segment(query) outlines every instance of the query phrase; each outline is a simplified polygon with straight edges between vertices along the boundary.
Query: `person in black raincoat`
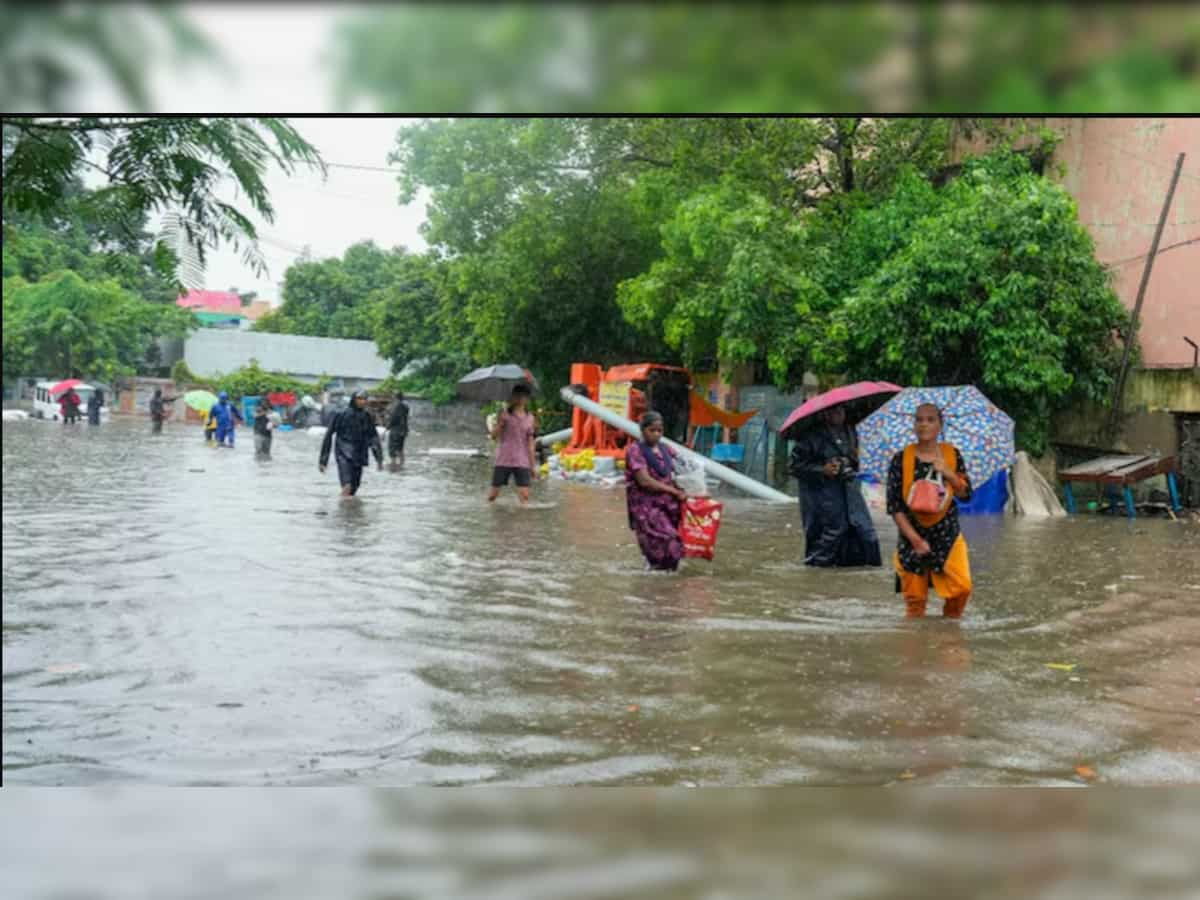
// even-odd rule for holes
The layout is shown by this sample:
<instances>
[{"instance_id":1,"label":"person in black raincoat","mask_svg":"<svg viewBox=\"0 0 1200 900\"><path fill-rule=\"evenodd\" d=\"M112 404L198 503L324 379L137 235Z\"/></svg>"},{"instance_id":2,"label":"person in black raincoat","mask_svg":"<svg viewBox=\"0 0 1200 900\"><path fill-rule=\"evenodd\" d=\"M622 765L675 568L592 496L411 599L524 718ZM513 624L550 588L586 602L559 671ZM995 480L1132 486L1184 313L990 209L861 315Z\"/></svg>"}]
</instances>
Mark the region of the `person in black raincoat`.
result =
<instances>
[{"instance_id":1,"label":"person in black raincoat","mask_svg":"<svg viewBox=\"0 0 1200 900\"><path fill-rule=\"evenodd\" d=\"M802 522L805 530L805 564L824 567L841 566L882 565L878 538L860 489L855 479L858 469L857 441L853 429L846 425L845 408L838 406L818 413L822 420L799 436L790 458L790 472L798 478Z\"/></svg>"},{"instance_id":2,"label":"person in black raincoat","mask_svg":"<svg viewBox=\"0 0 1200 900\"><path fill-rule=\"evenodd\" d=\"M354 496L360 485L363 468L369 464L368 452L375 454L378 468L382 470L382 448L373 418L366 408L366 392L356 390L351 396L349 405L335 414L326 432L320 452L319 469L324 473L336 437L335 457L343 496Z\"/></svg>"}]
</instances>

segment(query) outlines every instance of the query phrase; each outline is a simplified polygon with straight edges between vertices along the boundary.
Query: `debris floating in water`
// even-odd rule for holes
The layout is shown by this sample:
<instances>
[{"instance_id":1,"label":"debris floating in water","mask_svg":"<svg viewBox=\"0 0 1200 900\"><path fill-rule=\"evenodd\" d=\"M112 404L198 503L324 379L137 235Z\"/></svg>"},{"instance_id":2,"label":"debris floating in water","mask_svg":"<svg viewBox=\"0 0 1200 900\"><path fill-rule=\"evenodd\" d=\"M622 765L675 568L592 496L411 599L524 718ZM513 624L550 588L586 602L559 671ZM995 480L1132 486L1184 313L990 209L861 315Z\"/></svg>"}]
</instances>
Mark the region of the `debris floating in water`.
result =
<instances>
[{"instance_id":1,"label":"debris floating in water","mask_svg":"<svg viewBox=\"0 0 1200 900\"><path fill-rule=\"evenodd\" d=\"M1098 776L1097 772L1091 767L1087 765L1075 765L1075 771L1078 776L1086 780L1095 780Z\"/></svg>"},{"instance_id":2,"label":"debris floating in water","mask_svg":"<svg viewBox=\"0 0 1200 900\"><path fill-rule=\"evenodd\" d=\"M1045 666L1052 669L1063 671L1074 671L1078 664L1070 663L1045 663Z\"/></svg>"}]
</instances>

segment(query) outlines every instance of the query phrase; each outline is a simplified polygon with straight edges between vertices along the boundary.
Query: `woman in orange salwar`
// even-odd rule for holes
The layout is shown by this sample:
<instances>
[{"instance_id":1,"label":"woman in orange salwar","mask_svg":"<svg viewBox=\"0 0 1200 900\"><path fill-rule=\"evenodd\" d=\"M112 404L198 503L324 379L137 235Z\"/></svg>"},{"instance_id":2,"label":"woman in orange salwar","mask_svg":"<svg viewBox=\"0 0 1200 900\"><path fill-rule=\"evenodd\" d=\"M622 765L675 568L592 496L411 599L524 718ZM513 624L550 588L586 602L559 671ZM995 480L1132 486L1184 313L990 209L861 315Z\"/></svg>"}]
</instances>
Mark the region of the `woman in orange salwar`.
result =
<instances>
[{"instance_id":1,"label":"woman in orange salwar","mask_svg":"<svg viewBox=\"0 0 1200 900\"><path fill-rule=\"evenodd\" d=\"M972 491L961 454L956 447L936 441L943 424L941 409L932 404L924 404L915 411L916 442L894 456L889 469L886 511L893 516L900 533L897 552L894 557L897 589L905 597L907 618L924 616L930 582L944 600L944 616L960 618L973 590L966 543L960 531L955 499L969 501ZM913 512L907 504L915 480L933 477L939 480L948 493L938 511L931 513Z\"/></svg>"}]
</instances>

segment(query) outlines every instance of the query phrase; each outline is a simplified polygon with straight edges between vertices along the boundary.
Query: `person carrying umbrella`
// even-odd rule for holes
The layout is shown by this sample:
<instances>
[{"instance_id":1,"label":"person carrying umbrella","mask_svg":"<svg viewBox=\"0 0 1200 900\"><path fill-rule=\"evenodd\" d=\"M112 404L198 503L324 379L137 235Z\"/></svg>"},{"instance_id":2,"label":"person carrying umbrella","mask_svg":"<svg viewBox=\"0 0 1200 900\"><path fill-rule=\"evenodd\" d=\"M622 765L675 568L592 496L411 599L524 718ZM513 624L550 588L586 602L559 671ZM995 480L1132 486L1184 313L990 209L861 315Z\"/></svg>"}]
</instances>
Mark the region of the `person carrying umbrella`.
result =
<instances>
[{"instance_id":1,"label":"person carrying umbrella","mask_svg":"<svg viewBox=\"0 0 1200 900\"><path fill-rule=\"evenodd\" d=\"M881 561L878 538L856 478L859 467L857 442L853 428L847 426L845 405L839 404L817 412L818 422L799 435L790 459L790 472L798 479L802 521L805 532L805 565L821 567L880 566Z\"/></svg>"},{"instance_id":2,"label":"person carrying umbrella","mask_svg":"<svg viewBox=\"0 0 1200 900\"><path fill-rule=\"evenodd\" d=\"M487 496L488 503L496 501L500 491L511 479L515 479L520 503L525 506L529 501L530 486L534 476L536 455L535 444L536 420L528 408L532 392L529 384L522 381L512 387L509 405L500 412L490 436L498 442L491 487Z\"/></svg>"},{"instance_id":3,"label":"person carrying umbrella","mask_svg":"<svg viewBox=\"0 0 1200 900\"><path fill-rule=\"evenodd\" d=\"M81 399L73 387L69 387L62 395L59 401L60 405L60 410L63 420L64 425L77 422L81 403Z\"/></svg>"},{"instance_id":4,"label":"person carrying umbrella","mask_svg":"<svg viewBox=\"0 0 1200 900\"><path fill-rule=\"evenodd\" d=\"M887 489L887 512L892 515L899 529L898 549L893 559L896 576L896 590L905 598L907 618L924 617L930 583L944 599L943 615L953 618L961 617L973 589L966 542L961 534L955 500L970 501L972 489L962 454L954 445L937 441L943 427L943 413L934 403L924 403L917 407L914 418L915 441L894 455L889 466Z\"/></svg>"},{"instance_id":5,"label":"person carrying umbrella","mask_svg":"<svg viewBox=\"0 0 1200 900\"><path fill-rule=\"evenodd\" d=\"M349 405L335 414L327 430L320 450L319 465L320 472L325 472L336 435L336 462L343 497L354 496L360 486L363 468L370 463L368 453L374 453L378 468L382 471L382 448L373 418L366 408L366 392L356 390L351 396Z\"/></svg>"}]
</instances>

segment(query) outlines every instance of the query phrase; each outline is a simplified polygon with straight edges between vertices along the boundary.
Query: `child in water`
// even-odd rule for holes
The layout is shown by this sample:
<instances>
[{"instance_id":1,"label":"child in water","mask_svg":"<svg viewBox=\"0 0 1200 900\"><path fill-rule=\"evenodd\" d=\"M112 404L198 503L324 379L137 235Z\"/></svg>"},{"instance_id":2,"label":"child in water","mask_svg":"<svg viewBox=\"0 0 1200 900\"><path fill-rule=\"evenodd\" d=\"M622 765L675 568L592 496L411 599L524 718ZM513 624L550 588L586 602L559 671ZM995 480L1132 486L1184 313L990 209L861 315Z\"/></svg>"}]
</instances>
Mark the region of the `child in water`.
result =
<instances>
[{"instance_id":1,"label":"child in water","mask_svg":"<svg viewBox=\"0 0 1200 900\"><path fill-rule=\"evenodd\" d=\"M204 429L205 441L208 446L215 446L214 436L217 426L216 421L210 409L205 415Z\"/></svg>"}]
</instances>

